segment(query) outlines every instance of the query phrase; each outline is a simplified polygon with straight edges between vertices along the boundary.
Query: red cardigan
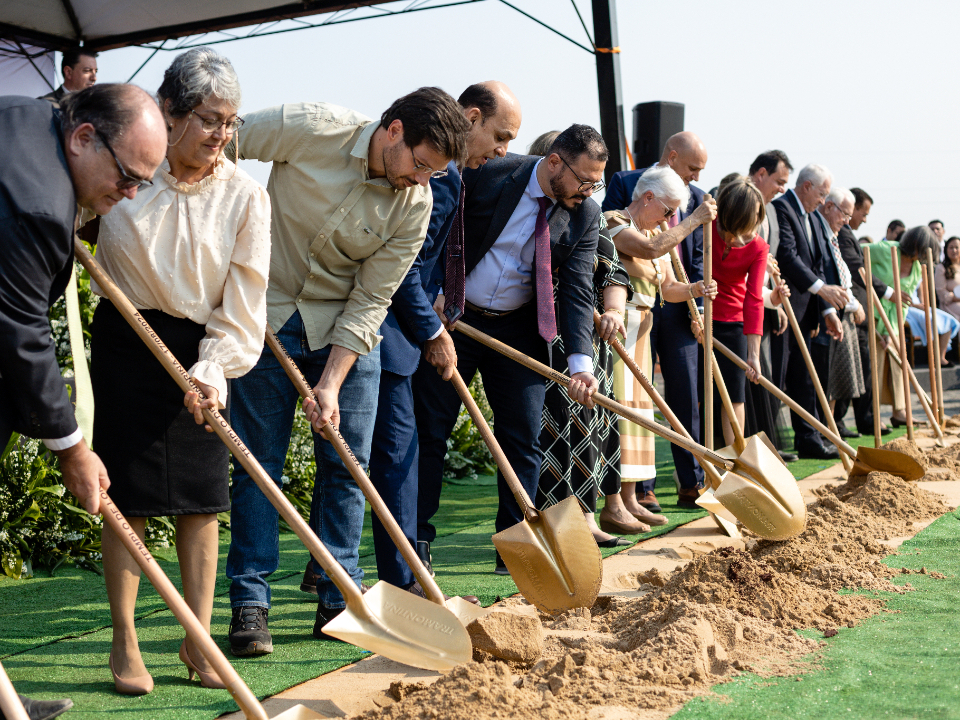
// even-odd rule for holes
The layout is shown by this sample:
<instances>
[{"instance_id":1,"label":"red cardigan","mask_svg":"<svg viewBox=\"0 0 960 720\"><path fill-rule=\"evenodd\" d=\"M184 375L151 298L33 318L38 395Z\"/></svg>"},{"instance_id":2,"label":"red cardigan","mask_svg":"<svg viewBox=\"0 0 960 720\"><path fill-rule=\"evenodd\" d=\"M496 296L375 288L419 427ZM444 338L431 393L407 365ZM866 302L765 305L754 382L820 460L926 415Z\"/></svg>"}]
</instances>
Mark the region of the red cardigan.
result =
<instances>
[{"instance_id":1,"label":"red cardigan","mask_svg":"<svg viewBox=\"0 0 960 720\"><path fill-rule=\"evenodd\" d=\"M762 288L770 246L757 234L749 244L739 248L731 248L727 257L722 257L727 247L720 236L716 220L713 224L713 248L712 266L713 278L718 284L718 295L714 302L713 318L725 322L744 322L744 335L763 335L763 309Z\"/></svg>"}]
</instances>

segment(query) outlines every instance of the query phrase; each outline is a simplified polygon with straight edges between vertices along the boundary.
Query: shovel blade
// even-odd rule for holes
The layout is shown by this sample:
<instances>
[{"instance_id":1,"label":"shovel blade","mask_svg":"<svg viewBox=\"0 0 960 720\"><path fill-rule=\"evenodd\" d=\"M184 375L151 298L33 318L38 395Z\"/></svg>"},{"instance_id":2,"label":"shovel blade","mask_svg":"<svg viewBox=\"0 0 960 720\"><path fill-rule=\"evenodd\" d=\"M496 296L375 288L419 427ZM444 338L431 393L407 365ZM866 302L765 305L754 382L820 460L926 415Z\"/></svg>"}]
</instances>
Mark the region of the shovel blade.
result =
<instances>
[{"instance_id":1,"label":"shovel blade","mask_svg":"<svg viewBox=\"0 0 960 720\"><path fill-rule=\"evenodd\" d=\"M538 522L524 521L493 536L493 541L521 594L541 611L550 614L556 614L580 607L591 607L596 600L602 579L602 557L598 546L585 520L578 500L573 496L539 513Z\"/></svg>"},{"instance_id":2,"label":"shovel blade","mask_svg":"<svg viewBox=\"0 0 960 720\"><path fill-rule=\"evenodd\" d=\"M708 511L720 530L724 532L727 536L734 538L741 538L742 536L736 526L736 518L717 500L713 488L708 488L696 499L696 504Z\"/></svg>"},{"instance_id":3,"label":"shovel blade","mask_svg":"<svg viewBox=\"0 0 960 720\"><path fill-rule=\"evenodd\" d=\"M348 607L323 627L324 633L401 663L424 669L445 671L472 660L472 643L464 627L448 609L383 582L379 582L363 595L364 613Z\"/></svg>"},{"instance_id":4,"label":"shovel blade","mask_svg":"<svg viewBox=\"0 0 960 720\"><path fill-rule=\"evenodd\" d=\"M490 608L484 608L480 606L469 602L460 597L452 597L445 601L445 605L461 623L465 627L475 620L484 617L492 611Z\"/></svg>"},{"instance_id":5,"label":"shovel blade","mask_svg":"<svg viewBox=\"0 0 960 720\"><path fill-rule=\"evenodd\" d=\"M915 481L920 479L925 473L924 469L917 461L906 454L898 451L881 448L874 448L860 445L857 449L856 461L850 475L865 475L870 472L877 471L885 472L908 481Z\"/></svg>"},{"instance_id":6,"label":"shovel blade","mask_svg":"<svg viewBox=\"0 0 960 720\"><path fill-rule=\"evenodd\" d=\"M327 720L328 716L316 712L308 708L301 704L298 704L284 711L280 714L272 717L272 720Z\"/></svg>"}]
</instances>

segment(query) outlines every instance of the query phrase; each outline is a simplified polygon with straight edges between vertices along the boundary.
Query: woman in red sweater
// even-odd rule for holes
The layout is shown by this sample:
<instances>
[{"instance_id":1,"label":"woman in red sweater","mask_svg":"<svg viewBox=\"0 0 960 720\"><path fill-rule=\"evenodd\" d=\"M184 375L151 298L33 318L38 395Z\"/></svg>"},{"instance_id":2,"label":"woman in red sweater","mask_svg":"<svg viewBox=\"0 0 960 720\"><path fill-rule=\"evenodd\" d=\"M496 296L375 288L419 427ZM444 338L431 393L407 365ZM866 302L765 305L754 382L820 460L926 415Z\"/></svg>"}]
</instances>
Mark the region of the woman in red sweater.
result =
<instances>
[{"instance_id":1,"label":"woman in red sweater","mask_svg":"<svg viewBox=\"0 0 960 720\"><path fill-rule=\"evenodd\" d=\"M718 214L713 226L712 263L713 277L718 287L718 295L713 304L714 337L747 362L749 368L745 373L720 353L716 353L719 368L741 427L744 423L745 379L758 383L761 372L759 356L763 325L764 306L762 292L770 246L755 232L765 216L763 196L748 178L739 178L725 185L717 198ZM729 419L724 410L721 421L725 444L731 444L734 439ZM770 297L774 305L779 304L781 288L776 288ZM714 406L721 407L718 400Z\"/></svg>"}]
</instances>

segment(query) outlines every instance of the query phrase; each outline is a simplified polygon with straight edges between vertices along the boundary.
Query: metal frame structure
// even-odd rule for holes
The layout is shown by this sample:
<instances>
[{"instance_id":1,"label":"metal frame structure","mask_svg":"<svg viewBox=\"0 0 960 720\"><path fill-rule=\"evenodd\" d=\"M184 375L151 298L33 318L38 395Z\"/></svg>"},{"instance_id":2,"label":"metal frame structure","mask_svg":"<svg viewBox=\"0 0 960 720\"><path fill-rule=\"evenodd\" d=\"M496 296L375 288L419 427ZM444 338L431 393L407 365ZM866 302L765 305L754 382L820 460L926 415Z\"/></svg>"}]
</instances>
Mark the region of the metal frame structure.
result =
<instances>
[{"instance_id":1,"label":"metal frame structure","mask_svg":"<svg viewBox=\"0 0 960 720\"><path fill-rule=\"evenodd\" d=\"M179 51L199 45L207 45L385 17L476 3L482 0L303 0L260 10L224 16L208 20L182 23L95 38L85 38L72 0L60 0L74 33L74 39L0 22L0 38L8 39L21 48L23 57L32 57L21 45L28 44L61 51L80 45L95 52L131 46L154 50L134 73L130 80L160 51ZM507 0L494 0L521 14L595 57L596 63L601 124L600 131L607 142L610 154L605 173L607 180L624 165L626 157L615 0L591 0L593 15L593 38L574 0L570 0L590 45L586 45L560 31ZM305 19L317 15L324 16L316 21ZM231 32L239 28L249 28L243 32Z\"/></svg>"}]
</instances>

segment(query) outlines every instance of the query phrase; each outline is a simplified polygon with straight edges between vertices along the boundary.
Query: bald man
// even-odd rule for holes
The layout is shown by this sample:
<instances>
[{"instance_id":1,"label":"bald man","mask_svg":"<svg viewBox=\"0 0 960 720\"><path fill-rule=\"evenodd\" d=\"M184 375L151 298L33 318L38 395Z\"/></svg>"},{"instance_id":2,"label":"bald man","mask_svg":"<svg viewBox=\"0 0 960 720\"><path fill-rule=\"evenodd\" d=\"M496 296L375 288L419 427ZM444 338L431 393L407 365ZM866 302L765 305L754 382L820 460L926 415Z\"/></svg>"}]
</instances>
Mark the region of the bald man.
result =
<instances>
[{"instance_id":1,"label":"bald man","mask_svg":"<svg viewBox=\"0 0 960 720\"><path fill-rule=\"evenodd\" d=\"M417 547L418 471L419 450L413 399L414 372L421 366L423 372L440 372L446 380L451 377L457 360L452 339L432 306L442 287L443 255L447 238L460 205L461 187L460 170L454 161L447 165L447 176L430 180L433 199L431 218L424 243L414 263L393 298L388 314L381 328L381 371L378 408L369 466L371 479L412 546ZM488 81L469 86L458 99L471 126L467 139L466 167L478 168L491 159L505 156L510 143L517 135L521 122L521 105L510 89L502 82ZM378 518L373 516L373 532L379 579L422 596L422 589ZM317 592L309 562L301 588L307 592ZM420 554L429 569L429 550L426 543Z\"/></svg>"},{"instance_id":2,"label":"bald man","mask_svg":"<svg viewBox=\"0 0 960 720\"><path fill-rule=\"evenodd\" d=\"M698 443L700 435L698 344L692 332L688 309L685 303L666 303L662 308L655 302L653 309L653 325L651 340L655 360L659 357L663 376L665 400ZM703 202L704 192L690 183L699 179L700 172L706 167L708 156L703 142L694 132L685 131L672 136L667 140L658 166L669 165L690 188L690 201L668 222L673 225L686 218ZM676 445L670 445L681 489L678 503L682 507L696 508L695 501L704 482L703 470L690 453ZM602 205L604 211L623 209L629 205L638 179L645 170L617 172L612 178ZM678 248L682 263L691 282L697 282L703 278L703 251L702 226L682 240ZM637 485L637 501L653 513L661 510L654 493L655 479ZM631 501L625 499L628 509Z\"/></svg>"}]
</instances>

